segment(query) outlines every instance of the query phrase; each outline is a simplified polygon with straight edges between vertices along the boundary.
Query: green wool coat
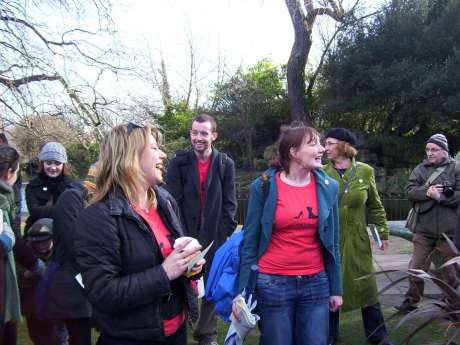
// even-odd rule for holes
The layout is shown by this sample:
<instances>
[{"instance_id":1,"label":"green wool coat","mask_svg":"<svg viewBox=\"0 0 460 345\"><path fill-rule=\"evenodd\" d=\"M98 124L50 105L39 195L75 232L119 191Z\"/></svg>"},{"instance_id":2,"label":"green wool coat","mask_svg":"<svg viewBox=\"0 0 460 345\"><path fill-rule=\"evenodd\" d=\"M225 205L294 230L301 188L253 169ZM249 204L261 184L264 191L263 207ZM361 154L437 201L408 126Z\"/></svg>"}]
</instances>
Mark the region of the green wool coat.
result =
<instances>
[{"instance_id":1,"label":"green wool coat","mask_svg":"<svg viewBox=\"0 0 460 345\"><path fill-rule=\"evenodd\" d=\"M353 159L352 166L348 168L342 179L332 163L328 163L324 169L328 175L339 182L339 213L340 235L340 245L342 262L344 301L342 310L347 311L372 305L378 303L376 277L359 280L355 279L373 272L373 266L371 246L367 230L367 224L375 224L382 240L388 239L389 231L386 220L386 215L377 190L373 168L365 163L357 162ZM344 186L350 175L353 167L355 167L355 172L348 186L348 191L344 193Z\"/></svg>"},{"instance_id":2,"label":"green wool coat","mask_svg":"<svg viewBox=\"0 0 460 345\"><path fill-rule=\"evenodd\" d=\"M7 253L7 261L2 263L6 264L5 273L2 277L4 277L6 281L0 281L0 289L6 290L6 294L5 298L6 302L5 309L0 311L3 314L1 318L2 318L4 322L14 320L18 322L21 321L20 302L19 290L17 281L15 261L13 251ZM3 212L3 222L4 222L11 226L11 220L13 219L15 212L15 206L13 189L0 179L0 208Z\"/></svg>"}]
</instances>

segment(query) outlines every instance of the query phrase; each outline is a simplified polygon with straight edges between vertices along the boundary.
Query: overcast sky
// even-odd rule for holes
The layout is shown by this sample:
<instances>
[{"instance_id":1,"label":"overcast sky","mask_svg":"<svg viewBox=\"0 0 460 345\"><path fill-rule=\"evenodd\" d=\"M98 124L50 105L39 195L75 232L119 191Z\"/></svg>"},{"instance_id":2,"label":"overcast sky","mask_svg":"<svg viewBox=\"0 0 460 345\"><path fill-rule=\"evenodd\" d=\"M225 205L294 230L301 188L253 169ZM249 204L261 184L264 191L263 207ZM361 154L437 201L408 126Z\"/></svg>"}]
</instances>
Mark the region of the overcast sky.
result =
<instances>
[{"instance_id":1,"label":"overcast sky","mask_svg":"<svg viewBox=\"0 0 460 345\"><path fill-rule=\"evenodd\" d=\"M292 43L293 33L289 15L283 0L142 0L123 0L123 5L115 7L114 18L120 31L133 39L140 40L148 40L151 48L161 50L167 59L182 60L187 45L186 36L190 32L196 44L197 50L205 52L211 57L218 54L219 49L226 54L232 63L241 64L251 64L265 57L271 57L276 63L283 63L287 61Z\"/></svg>"},{"instance_id":2,"label":"overcast sky","mask_svg":"<svg viewBox=\"0 0 460 345\"><path fill-rule=\"evenodd\" d=\"M214 75L219 55L225 55L226 68L227 74L232 74L238 66L250 66L264 58L270 58L277 64L285 64L288 60L294 37L291 20L284 0L118 0L113 9L113 18L123 42L130 50L138 49L144 52L149 51L158 66L161 54L165 60L172 89L179 97L185 88L189 71L189 54L187 46L187 36L192 37L200 66L198 74L203 85L209 85L216 80ZM314 66L321 53L321 41L317 31L313 38L314 45L308 62ZM314 28L332 31L334 21L326 16L320 16ZM361 0L367 7L376 6L385 0ZM352 3L357 0L345 0Z\"/></svg>"}]
</instances>

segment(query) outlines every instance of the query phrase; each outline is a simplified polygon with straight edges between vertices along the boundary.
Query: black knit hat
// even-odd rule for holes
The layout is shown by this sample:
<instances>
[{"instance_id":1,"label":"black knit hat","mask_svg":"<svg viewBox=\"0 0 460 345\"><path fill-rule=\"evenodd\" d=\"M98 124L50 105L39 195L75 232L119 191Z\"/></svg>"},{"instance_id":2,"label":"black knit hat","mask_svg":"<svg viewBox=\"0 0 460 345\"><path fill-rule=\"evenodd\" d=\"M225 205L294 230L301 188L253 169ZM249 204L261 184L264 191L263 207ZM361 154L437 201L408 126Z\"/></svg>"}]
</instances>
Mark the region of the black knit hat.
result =
<instances>
[{"instance_id":1,"label":"black knit hat","mask_svg":"<svg viewBox=\"0 0 460 345\"><path fill-rule=\"evenodd\" d=\"M346 142L353 146L355 146L356 142L356 136L350 131L344 128L332 128L326 133L325 138L334 138L338 140Z\"/></svg>"},{"instance_id":2,"label":"black knit hat","mask_svg":"<svg viewBox=\"0 0 460 345\"><path fill-rule=\"evenodd\" d=\"M438 133L433 135L428 139L427 144L430 143L432 143L438 146L444 150L448 152L449 152L448 142L446 137L442 134Z\"/></svg>"}]
</instances>

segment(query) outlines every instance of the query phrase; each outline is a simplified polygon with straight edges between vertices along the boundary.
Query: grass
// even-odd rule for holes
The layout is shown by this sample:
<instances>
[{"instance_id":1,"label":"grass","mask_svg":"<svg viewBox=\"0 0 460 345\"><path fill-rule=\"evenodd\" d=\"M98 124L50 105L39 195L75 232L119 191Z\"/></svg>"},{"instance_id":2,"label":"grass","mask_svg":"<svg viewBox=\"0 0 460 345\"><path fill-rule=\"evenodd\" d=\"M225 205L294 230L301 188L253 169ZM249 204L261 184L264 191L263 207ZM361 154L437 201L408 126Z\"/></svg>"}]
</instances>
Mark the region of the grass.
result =
<instances>
[{"instance_id":1,"label":"grass","mask_svg":"<svg viewBox=\"0 0 460 345\"><path fill-rule=\"evenodd\" d=\"M365 338L362 323L360 310L353 311L341 314L341 336L339 344L346 345L363 345L367 344ZM414 345L437 345L446 344L447 339L444 335L446 324L439 324L439 323L426 328L415 337L410 343ZM415 328L415 324L403 328L397 332L391 333L390 338L396 345ZM25 322L20 325L18 345L33 345L29 339ZM223 345L228 326L223 322L219 322L218 327L218 340L219 344ZM258 337L252 336L248 336L245 341L244 345L258 345ZM391 332L401 317L398 317L387 322L387 329ZM393 308L386 308L384 311L385 317L388 318L393 312ZM97 333L93 331L93 344L95 344L97 339Z\"/></svg>"}]
</instances>

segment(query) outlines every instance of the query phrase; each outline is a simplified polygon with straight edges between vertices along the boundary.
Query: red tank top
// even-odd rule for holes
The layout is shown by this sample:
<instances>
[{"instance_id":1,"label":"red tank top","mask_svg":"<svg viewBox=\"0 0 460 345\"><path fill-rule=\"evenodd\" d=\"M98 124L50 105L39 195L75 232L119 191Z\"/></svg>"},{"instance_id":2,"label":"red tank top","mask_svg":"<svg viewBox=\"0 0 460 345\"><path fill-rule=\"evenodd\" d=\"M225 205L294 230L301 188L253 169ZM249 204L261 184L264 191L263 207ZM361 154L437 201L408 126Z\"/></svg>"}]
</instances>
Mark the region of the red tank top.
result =
<instances>
[{"instance_id":1,"label":"red tank top","mask_svg":"<svg viewBox=\"0 0 460 345\"><path fill-rule=\"evenodd\" d=\"M279 173L276 173L276 184L278 192L274 222L271 239L265 252L259 260L259 271L268 274L291 275L309 275L318 273L324 270L324 264L320 239L318 237L319 216L316 185L316 179L312 173L310 184L301 187L288 185L281 180Z\"/></svg>"},{"instance_id":2,"label":"red tank top","mask_svg":"<svg viewBox=\"0 0 460 345\"><path fill-rule=\"evenodd\" d=\"M159 214L155 208L151 208L147 211L140 208L137 204L132 204L133 208L148 224L150 228L153 233L162 254L163 258L165 258L173 251L171 233L165 225L162 220ZM186 318L185 310L174 317L167 320L163 320L163 324L165 336L169 336L173 334L178 330L185 320Z\"/></svg>"}]
</instances>

